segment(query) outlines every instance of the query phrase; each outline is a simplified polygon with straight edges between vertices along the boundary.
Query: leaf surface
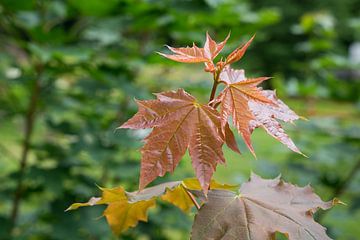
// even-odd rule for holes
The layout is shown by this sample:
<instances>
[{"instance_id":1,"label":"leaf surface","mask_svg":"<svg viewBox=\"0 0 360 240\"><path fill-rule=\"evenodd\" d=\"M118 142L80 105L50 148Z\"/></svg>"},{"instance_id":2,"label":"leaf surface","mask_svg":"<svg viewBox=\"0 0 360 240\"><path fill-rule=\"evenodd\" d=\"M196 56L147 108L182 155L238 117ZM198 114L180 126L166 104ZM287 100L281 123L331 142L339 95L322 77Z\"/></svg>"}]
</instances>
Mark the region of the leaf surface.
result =
<instances>
[{"instance_id":1,"label":"leaf surface","mask_svg":"<svg viewBox=\"0 0 360 240\"><path fill-rule=\"evenodd\" d=\"M148 101L137 101L139 108L138 113L119 128L127 128L137 129L146 128L153 128L153 131L145 139L145 144L141 150L142 156L141 162L140 185L140 189L142 189L157 177L165 175L166 172L173 172L182 157L188 148L192 160L192 164L204 192L208 189L212 175L218 163L224 163L225 161L222 150L222 146L225 140L221 128L221 120L218 112L208 105L203 105L197 102L196 99L182 89L156 94L157 99Z\"/></svg>"},{"instance_id":2,"label":"leaf surface","mask_svg":"<svg viewBox=\"0 0 360 240\"><path fill-rule=\"evenodd\" d=\"M293 111L284 103L276 97L275 91L267 90L261 92L269 99L273 101L277 105L267 104L262 102L250 100L248 105L250 110L256 118L250 122L250 129L251 133L256 127L261 127L265 129L268 134L272 136L293 151L302 154L291 139L285 132L281 125L277 120L278 119L285 122L292 122L300 118L294 111Z\"/></svg>"},{"instance_id":3,"label":"leaf surface","mask_svg":"<svg viewBox=\"0 0 360 240\"><path fill-rule=\"evenodd\" d=\"M248 103L249 99L270 103L272 103L272 101L266 98L262 93L260 89L255 86L268 78L245 79L244 70L234 70L227 66L220 75L220 78L226 85L225 89L220 94L215 101L221 103L220 115L221 115L223 129L226 125L230 116L232 117L233 124L244 139L244 141L254 155L254 150L252 146L250 136L251 136L250 121L256 119L249 108Z\"/></svg>"},{"instance_id":4,"label":"leaf surface","mask_svg":"<svg viewBox=\"0 0 360 240\"><path fill-rule=\"evenodd\" d=\"M323 202L313 191L309 185L303 188L284 182L279 178L268 180L263 179L253 173L250 180L242 185L240 189L240 194L224 190L211 190L208 194L207 199L201 191L191 191L197 196L207 201L201 208L196 216L192 231L192 239L212 240L225 239L230 240L234 239L259 240L271 240L276 232L284 233L290 240L323 240L330 239L326 234L326 229L314 221L312 216L319 208L328 209L334 205L336 201Z\"/></svg>"},{"instance_id":5,"label":"leaf surface","mask_svg":"<svg viewBox=\"0 0 360 240\"><path fill-rule=\"evenodd\" d=\"M269 134L295 152L301 153L286 133L278 121L291 122L300 118L290 108L277 98L274 91L264 90L256 86L270 78L266 77L252 78L248 79L245 77L244 70L236 70L226 67L220 75L220 80L227 85L215 100L215 102L221 104L220 111L222 122L222 128L225 129L225 127L228 122L229 117L232 117L233 124L237 129L243 138L245 143L251 152L255 155L251 140L251 135L254 129L258 127L263 127Z\"/></svg>"}]
</instances>

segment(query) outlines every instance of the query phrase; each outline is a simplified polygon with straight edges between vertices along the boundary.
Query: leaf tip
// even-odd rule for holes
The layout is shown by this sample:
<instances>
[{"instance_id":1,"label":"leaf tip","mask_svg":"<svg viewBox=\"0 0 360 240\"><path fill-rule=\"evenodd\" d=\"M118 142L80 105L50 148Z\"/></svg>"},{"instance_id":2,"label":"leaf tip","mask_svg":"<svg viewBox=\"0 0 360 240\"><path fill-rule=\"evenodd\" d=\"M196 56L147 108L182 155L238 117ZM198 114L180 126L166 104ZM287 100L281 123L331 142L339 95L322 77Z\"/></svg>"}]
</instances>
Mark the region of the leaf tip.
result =
<instances>
[{"instance_id":1,"label":"leaf tip","mask_svg":"<svg viewBox=\"0 0 360 240\"><path fill-rule=\"evenodd\" d=\"M332 201L332 205L334 206L339 204L342 205L347 206L347 204L339 199L338 198L334 198Z\"/></svg>"},{"instance_id":2,"label":"leaf tip","mask_svg":"<svg viewBox=\"0 0 360 240\"><path fill-rule=\"evenodd\" d=\"M299 119L306 121L309 121L309 119L303 116L299 116Z\"/></svg>"},{"instance_id":3,"label":"leaf tip","mask_svg":"<svg viewBox=\"0 0 360 240\"><path fill-rule=\"evenodd\" d=\"M310 157L300 151L298 151L299 154L306 158L308 158Z\"/></svg>"},{"instance_id":4,"label":"leaf tip","mask_svg":"<svg viewBox=\"0 0 360 240\"><path fill-rule=\"evenodd\" d=\"M65 208L64 212L67 212L71 210L74 210L72 206L75 204L73 204L71 205L66 209Z\"/></svg>"}]
</instances>

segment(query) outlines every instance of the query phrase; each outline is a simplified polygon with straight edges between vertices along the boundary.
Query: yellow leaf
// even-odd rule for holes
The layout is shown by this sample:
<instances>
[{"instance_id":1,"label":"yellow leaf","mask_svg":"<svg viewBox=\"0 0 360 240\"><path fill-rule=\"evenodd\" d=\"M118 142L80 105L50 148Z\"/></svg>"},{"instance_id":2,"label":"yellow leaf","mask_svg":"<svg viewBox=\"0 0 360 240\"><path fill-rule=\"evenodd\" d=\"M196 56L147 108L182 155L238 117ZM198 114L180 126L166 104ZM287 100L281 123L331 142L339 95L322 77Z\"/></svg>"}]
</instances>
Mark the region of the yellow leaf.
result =
<instances>
[{"instance_id":1,"label":"yellow leaf","mask_svg":"<svg viewBox=\"0 0 360 240\"><path fill-rule=\"evenodd\" d=\"M145 201L141 201L134 203L129 203L126 201L122 201L114 202L108 205L104 212L104 216L105 216L110 226L114 233L118 235L122 232L126 231L129 227L133 227L137 225L138 221L147 221L147 212L148 208L155 206L155 199Z\"/></svg>"},{"instance_id":2,"label":"yellow leaf","mask_svg":"<svg viewBox=\"0 0 360 240\"><path fill-rule=\"evenodd\" d=\"M169 202L176 206L185 212L188 212L194 205L191 199L188 195L185 189L181 183L180 185L173 189L168 189L165 194L161 196L161 199Z\"/></svg>"},{"instance_id":3,"label":"yellow leaf","mask_svg":"<svg viewBox=\"0 0 360 240\"><path fill-rule=\"evenodd\" d=\"M102 204L107 204L108 206L105 210L103 214L105 217L112 230L115 234L119 234L122 232L126 231L129 227L133 227L137 225L138 221L147 221L147 210L151 207L155 206L155 199L153 198L132 203L129 203L125 191L121 186L116 188L109 189L105 188L100 188L102 191L102 197L98 198L92 197L88 202L84 203L75 203L70 206L66 211L70 210L74 210L80 207L86 206L90 206Z\"/></svg>"},{"instance_id":4,"label":"yellow leaf","mask_svg":"<svg viewBox=\"0 0 360 240\"><path fill-rule=\"evenodd\" d=\"M183 180L182 184L179 185L172 189L167 189L166 193L165 194L161 196L161 199L169 202L178 207L185 212L188 212L194 205L186 190L186 189L193 190L201 190L201 187L199 181L195 178L190 178L192 179L187 179ZM233 185L221 184L215 181L216 180L211 180L210 187L212 189L235 190L237 190L239 186L237 185Z\"/></svg>"}]
</instances>

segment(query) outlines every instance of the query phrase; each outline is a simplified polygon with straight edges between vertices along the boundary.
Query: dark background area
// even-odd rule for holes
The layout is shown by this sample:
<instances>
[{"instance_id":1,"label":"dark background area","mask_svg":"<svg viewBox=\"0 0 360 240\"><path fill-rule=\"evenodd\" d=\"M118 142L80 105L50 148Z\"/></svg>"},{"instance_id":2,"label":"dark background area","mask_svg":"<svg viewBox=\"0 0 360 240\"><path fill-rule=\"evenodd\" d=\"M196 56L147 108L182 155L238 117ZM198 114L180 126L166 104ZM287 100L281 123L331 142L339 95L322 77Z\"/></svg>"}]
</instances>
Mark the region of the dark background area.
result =
<instances>
[{"instance_id":1,"label":"dark background area","mask_svg":"<svg viewBox=\"0 0 360 240\"><path fill-rule=\"evenodd\" d=\"M137 190L141 141L147 131L114 130L138 110L133 99L153 98L151 93L182 87L205 102L211 88L212 78L202 71L203 65L189 65L172 62L157 55L155 51L165 51L164 44L176 47L191 45L193 41L202 47L207 30L216 41L222 41L231 30L231 37L222 54L225 55L256 33L256 37L244 58L233 67L245 68L248 77L274 76L262 87L276 89L279 96L300 115L305 117L310 121L298 121L296 126L285 126L299 148L310 158L293 153L259 129L254 132L253 140L258 159L254 159L246 149L241 139L237 137L243 155L239 156L224 148L228 167L219 166L214 178L220 182L236 184L246 181L252 171L269 178L281 174L285 180L303 186L309 183L325 201L337 196L347 204L316 215L316 219L327 228L331 238L342 240L356 240L360 235L360 53L360 0L308 0L300 1L278 0L193 0L182 1L120 0L0 0L0 239L95 239L115 239L101 214L104 207L85 208L72 212L63 212L72 202L82 202L100 193L96 185L110 187L122 185L128 190ZM128 230L120 239L188 239L194 212L187 216L172 206L159 202L157 208L150 211L148 223L140 223L137 228ZM189 160L186 156L174 174L157 179L154 183L194 176Z\"/></svg>"}]
</instances>

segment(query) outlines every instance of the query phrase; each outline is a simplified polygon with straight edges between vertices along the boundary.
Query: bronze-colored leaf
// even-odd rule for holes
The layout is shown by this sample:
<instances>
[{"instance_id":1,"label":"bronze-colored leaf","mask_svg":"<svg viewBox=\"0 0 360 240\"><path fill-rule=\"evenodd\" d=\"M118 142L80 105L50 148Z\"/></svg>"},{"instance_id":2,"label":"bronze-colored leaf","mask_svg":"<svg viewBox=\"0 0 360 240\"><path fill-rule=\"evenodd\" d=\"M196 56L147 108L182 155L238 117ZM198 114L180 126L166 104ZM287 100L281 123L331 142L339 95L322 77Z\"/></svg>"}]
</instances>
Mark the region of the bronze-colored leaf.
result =
<instances>
[{"instance_id":1,"label":"bronze-colored leaf","mask_svg":"<svg viewBox=\"0 0 360 240\"><path fill-rule=\"evenodd\" d=\"M255 36L255 34L249 41L242 46L237 48L233 52L229 54L226 60L226 64L230 64L240 60L243 56L253 40Z\"/></svg>"},{"instance_id":2,"label":"bronze-colored leaf","mask_svg":"<svg viewBox=\"0 0 360 240\"><path fill-rule=\"evenodd\" d=\"M276 97L275 91L266 90L268 91L262 91L265 96L269 99L273 101L277 105L267 104L262 102L256 101L249 101L249 106L250 110L255 117L255 119L250 122L250 131L252 132L254 128L259 127L263 127L267 132L270 135L285 145L290 149L295 152L302 154L290 138L285 132L280 124L277 119L281 120L285 122L292 122L300 117L293 111L289 107Z\"/></svg>"},{"instance_id":3,"label":"bronze-colored leaf","mask_svg":"<svg viewBox=\"0 0 360 240\"><path fill-rule=\"evenodd\" d=\"M226 144L229 148L235 152L240 154L241 153L237 145L235 137L231 129L230 128L228 122L227 124L226 122L224 131L225 135L225 140Z\"/></svg>"},{"instance_id":4,"label":"bronze-colored leaf","mask_svg":"<svg viewBox=\"0 0 360 240\"><path fill-rule=\"evenodd\" d=\"M219 53L225 45L230 35L230 34L226 37L224 41L217 43L212 39L208 33L206 35L206 41L203 48L199 48L194 43L192 47L186 47L176 48L167 46L170 51L175 54L170 54L158 53L165 57L178 62L191 63L197 63L204 62L206 65L206 71L213 71L214 69L213 60Z\"/></svg>"},{"instance_id":5,"label":"bronze-colored leaf","mask_svg":"<svg viewBox=\"0 0 360 240\"><path fill-rule=\"evenodd\" d=\"M233 240L243 239L254 240L271 240L276 232L281 232L291 240L323 240L330 239L326 234L324 227L314 221L312 215L318 208L328 209L334 205L336 201L323 202L313 191L309 185L302 188L285 182L278 178L269 180L265 180L254 174L252 174L250 181L242 185L239 194L230 191L222 190L210 190L206 198L202 192L198 191L191 191L206 202L201 208L196 216L192 231L192 239L197 240L218 240L222 239Z\"/></svg>"},{"instance_id":6,"label":"bronze-colored leaf","mask_svg":"<svg viewBox=\"0 0 360 240\"><path fill-rule=\"evenodd\" d=\"M215 103L221 104L220 113L222 121L223 132L230 116L231 116L234 125L242 136L246 145L254 155L255 155L251 140L251 135L254 129L258 127L262 127L272 136L284 144L295 152L302 154L292 141L284 131L277 119L286 122L292 122L299 118L291 109L276 97L275 92L263 90L257 87L257 85L270 78L266 77L262 77L250 79L245 78L244 70L236 70L226 67L220 75L220 80L226 84L225 88L215 100Z\"/></svg>"},{"instance_id":7,"label":"bronze-colored leaf","mask_svg":"<svg viewBox=\"0 0 360 240\"><path fill-rule=\"evenodd\" d=\"M258 101L270 103L272 104L271 100L267 99L256 86L257 85L269 78L246 79L245 78L243 70L234 70L228 67L226 67L220 75L221 82L222 81L228 85L225 88L220 94L215 101L221 103L220 115L221 115L223 130L227 123L230 116L232 117L233 125L237 128L238 132L243 136L244 141L252 153L254 154L254 150L252 146L250 137L251 135L251 130L249 126L251 120L256 119L250 111L248 104L249 99L253 99Z\"/></svg>"},{"instance_id":8,"label":"bronze-colored leaf","mask_svg":"<svg viewBox=\"0 0 360 240\"><path fill-rule=\"evenodd\" d=\"M140 184L140 189L142 189L157 177L162 176L167 172L173 172L182 157L188 148L196 174L205 193L209 186L210 181L217 164L225 162L222 150L224 139L221 129L221 120L218 112L208 105L203 105L196 102L195 98L181 89L177 91L173 91L156 94L158 100L142 101L137 101L140 109L136 115L121 126L121 128L133 128L133 129L153 127L153 131L145 139L145 144L141 151L142 155L141 163Z\"/></svg>"}]
</instances>

